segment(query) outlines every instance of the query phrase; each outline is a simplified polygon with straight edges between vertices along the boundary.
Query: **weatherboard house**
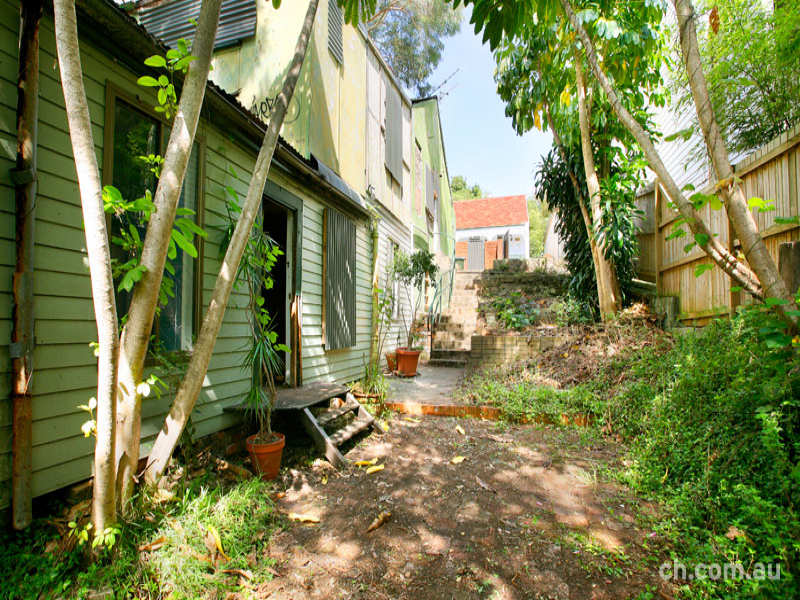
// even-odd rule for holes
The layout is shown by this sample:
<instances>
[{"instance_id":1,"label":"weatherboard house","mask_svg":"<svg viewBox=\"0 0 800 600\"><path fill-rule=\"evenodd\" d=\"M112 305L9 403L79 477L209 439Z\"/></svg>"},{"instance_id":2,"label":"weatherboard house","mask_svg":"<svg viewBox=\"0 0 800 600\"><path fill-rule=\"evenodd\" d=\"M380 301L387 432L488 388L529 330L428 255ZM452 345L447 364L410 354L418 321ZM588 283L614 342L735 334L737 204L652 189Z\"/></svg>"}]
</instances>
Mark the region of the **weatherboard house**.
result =
<instances>
[{"instance_id":1,"label":"weatherboard house","mask_svg":"<svg viewBox=\"0 0 800 600\"><path fill-rule=\"evenodd\" d=\"M266 299L280 338L291 348L280 376L286 386L302 387L325 382L345 383L361 378L371 349L373 284L385 286L393 250L429 249L448 275L454 259L455 228L436 98L411 102L362 28L345 25L334 0L320 4L305 65L263 190L263 226L285 251L272 273L276 284ZM10 505L12 488L34 497L91 477L93 442L80 431L86 416L77 408L96 393L97 365L89 344L97 340L79 194L58 69L51 7L41 19L32 311L35 324L34 370L28 386L30 412L13 413L11 394L12 350L10 342L16 305L12 279L19 250L15 240L15 148L21 0L0 0L0 137L0 193L0 322L5 340L0 347L0 509ZM208 239L200 241L198 259L183 258L175 283L175 295L153 327L161 347L180 365L189 354L218 271L228 189L244 197L265 129L264 119L291 56L305 10L304 3L286 2L276 11L269 2L230 0L223 3L211 75L182 194L183 205L195 209L198 224L208 230ZM115 185L127 197L138 197L147 175L135 156L163 151L170 124L152 108L157 102L152 89L136 85L138 77L149 72L143 61L192 33L186 26L199 10L200 0L138 2L129 15L111 0L76 0L80 49L102 183ZM233 291L192 421L194 436L208 435L239 424L241 414L225 410L242 402L250 386L250 374L241 368L251 335L247 320L248 299L244 287ZM177 378L170 391L142 402L141 454L146 457L173 399ZM28 419L30 442L21 444L12 432L27 425L18 419Z\"/></svg>"},{"instance_id":2,"label":"weatherboard house","mask_svg":"<svg viewBox=\"0 0 800 600\"><path fill-rule=\"evenodd\" d=\"M522 195L491 197L459 201L454 204L456 223L456 258L464 262L464 268L471 271L479 271L492 268L494 260L506 258L526 259L529 255L530 244L529 221L526 196Z\"/></svg>"}]
</instances>

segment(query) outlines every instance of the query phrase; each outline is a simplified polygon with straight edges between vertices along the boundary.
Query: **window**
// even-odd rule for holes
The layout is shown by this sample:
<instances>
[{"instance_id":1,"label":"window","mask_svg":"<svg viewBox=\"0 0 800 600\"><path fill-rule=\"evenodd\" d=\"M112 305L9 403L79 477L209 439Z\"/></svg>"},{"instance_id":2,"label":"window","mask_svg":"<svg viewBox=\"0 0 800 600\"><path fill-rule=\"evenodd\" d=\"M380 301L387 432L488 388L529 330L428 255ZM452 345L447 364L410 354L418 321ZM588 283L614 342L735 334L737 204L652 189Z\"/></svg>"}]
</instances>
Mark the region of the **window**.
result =
<instances>
[{"instance_id":1,"label":"window","mask_svg":"<svg viewBox=\"0 0 800 600\"><path fill-rule=\"evenodd\" d=\"M154 191L157 183L149 165L140 157L163 152L165 128L161 120L113 94L109 94L111 123L107 125L107 148L112 149L104 166L105 183L115 185L126 201L141 197L147 189ZM171 262L174 269L172 295L161 309L155 320L153 331L167 352L191 349L198 312L196 290L200 288L196 280L200 270L194 259L178 248L177 255ZM200 212L200 151L196 143L191 154L178 206L195 211L195 219ZM122 229L134 228L143 240L146 225L130 213L110 218L110 235L116 238ZM117 292L117 308L120 315L127 314L132 294L123 290ZM133 257L112 242L111 250L113 259L126 261Z\"/></svg>"},{"instance_id":2,"label":"window","mask_svg":"<svg viewBox=\"0 0 800 600\"><path fill-rule=\"evenodd\" d=\"M402 186L403 158L403 145L402 134L403 124L402 103L399 91L391 85L387 85L386 94L385 152L385 166L396 182Z\"/></svg>"},{"instance_id":3,"label":"window","mask_svg":"<svg viewBox=\"0 0 800 600\"><path fill-rule=\"evenodd\" d=\"M324 238L323 276L324 286L323 313L323 338L326 351L356 346L356 231L354 222L336 209L326 208L324 214L323 234Z\"/></svg>"},{"instance_id":4,"label":"window","mask_svg":"<svg viewBox=\"0 0 800 600\"><path fill-rule=\"evenodd\" d=\"M399 317L399 311L400 283L398 278L394 276L393 269L395 260L400 249L398 244L392 240L389 240L389 252L386 270L386 278L387 276L386 289L391 285L392 293L392 319L395 320Z\"/></svg>"},{"instance_id":5,"label":"window","mask_svg":"<svg viewBox=\"0 0 800 600\"><path fill-rule=\"evenodd\" d=\"M329 0L328 5L328 49L340 65L343 64L343 17L342 12L336 0Z\"/></svg>"}]
</instances>

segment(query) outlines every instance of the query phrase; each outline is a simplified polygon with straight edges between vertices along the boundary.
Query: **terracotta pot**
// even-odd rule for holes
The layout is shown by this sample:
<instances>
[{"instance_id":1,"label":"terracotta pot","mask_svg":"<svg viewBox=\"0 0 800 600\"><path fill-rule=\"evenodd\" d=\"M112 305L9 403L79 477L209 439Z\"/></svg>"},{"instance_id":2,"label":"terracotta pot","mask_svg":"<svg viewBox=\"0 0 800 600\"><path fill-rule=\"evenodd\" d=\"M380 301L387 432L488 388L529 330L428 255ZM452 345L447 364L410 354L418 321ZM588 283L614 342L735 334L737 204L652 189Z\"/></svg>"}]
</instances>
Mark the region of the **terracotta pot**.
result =
<instances>
[{"instance_id":1,"label":"terracotta pot","mask_svg":"<svg viewBox=\"0 0 800 600\"><path fill-rule=\"evenodd\" d=\"M417 367L421 351L404 348L399 348L396 350L397 358L397 369L400 375L407 376L413 376L417 374Z\"/></svg>"},{"instance_id":2,"label":"terracotta pot","mask_svg":"<svg viewBox=\"0 0 800 600\"><path fill-rule=\"evenodd\" d=\"M390 353L386 353L385 356L389 370L393 372L397 370L397 362L396 353L392 352Z\"/></svg>"},{"instance_id":3,"label":"terracotta pot","mask_svg":"<svg viewBox=\"0 0 800 600\"><path fill-rule=\"evenodd\" d=\"M267 443L259 443L255 441L258 434L250 435L246 441L246 446L251 458L253 464L256 470L264 480L271 480L276 478L279 472L281 461L282 451L285 444L285 436L281 433L274 432L277 439Z\"/></svg>"}]
</instances>

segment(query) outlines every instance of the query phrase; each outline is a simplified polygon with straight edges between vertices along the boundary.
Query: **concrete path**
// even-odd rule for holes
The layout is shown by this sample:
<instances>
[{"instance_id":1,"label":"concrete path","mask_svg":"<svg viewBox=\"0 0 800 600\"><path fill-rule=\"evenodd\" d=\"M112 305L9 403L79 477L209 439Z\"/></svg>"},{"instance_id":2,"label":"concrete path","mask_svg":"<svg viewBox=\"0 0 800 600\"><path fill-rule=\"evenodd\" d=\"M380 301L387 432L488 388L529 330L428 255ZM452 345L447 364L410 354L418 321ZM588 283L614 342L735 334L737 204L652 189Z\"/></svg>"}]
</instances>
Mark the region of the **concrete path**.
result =
<instances>
[{"instance_id":1,"label":"concrete path","mask_svg":"<svg viewBox=\"0 0 800 600\"><path fill-rule=\"evenodd\" d=\"M464 375L464 369L447 367L433 367L422 363L419 367L419 375L409 378L394 376L388 378L390 390L387 401L392 402L413 402L421 404L457 404L452 395Z\"/></svg>"}]
</instances>

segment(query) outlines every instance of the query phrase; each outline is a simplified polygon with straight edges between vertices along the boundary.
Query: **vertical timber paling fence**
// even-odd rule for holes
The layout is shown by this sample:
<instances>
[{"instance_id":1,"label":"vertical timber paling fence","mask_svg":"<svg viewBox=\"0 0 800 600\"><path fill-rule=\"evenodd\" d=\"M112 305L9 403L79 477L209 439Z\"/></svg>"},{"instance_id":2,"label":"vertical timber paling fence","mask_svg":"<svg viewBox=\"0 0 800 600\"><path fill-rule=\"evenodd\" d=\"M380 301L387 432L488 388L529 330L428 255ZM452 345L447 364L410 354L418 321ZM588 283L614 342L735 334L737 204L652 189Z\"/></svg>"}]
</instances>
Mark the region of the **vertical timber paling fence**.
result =
<instances>
[{"instance_id":1,"label":"vertical timber paling fence","mask_svg":"<svg viewBox=\"0 0 800 600\"><path fill-rule=\"evenodd\" d=\"M641 219L639 238L640 252L638 270L639 278L656 283L659 295L679 297L679 320L685 325L703 325L713 318L729 315L737 306L751 301L744 292L732 292L733 281L716 266L696 277L695 270L699 264L712 263L702 250L695 246L687 253L683 249L694 240L690 235L667 240L679 215L668 206L668 197L657 182L640 192L636 205L645 213ZM742 179L746 198L756 197L774 204L774 210L766 212L753 211L758 227L770 253L777 264L780 244L800 239L800 227L796 224L776 224L775 217L796 217L800 212L800 123L735 165L735 173ZM730 230L725 209L715 211L707 204L699 213L720 241L737 254L741 251L739 243ZM714 184L710 184L700 191L711 194Z\"/></svg>"}]
</instances>

